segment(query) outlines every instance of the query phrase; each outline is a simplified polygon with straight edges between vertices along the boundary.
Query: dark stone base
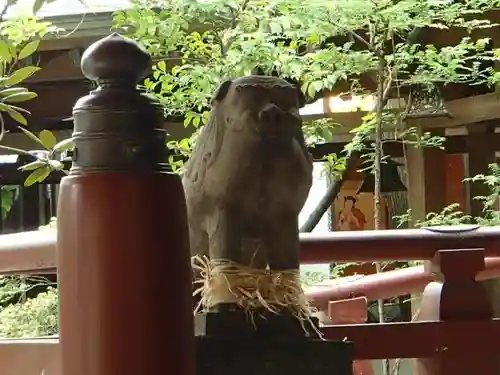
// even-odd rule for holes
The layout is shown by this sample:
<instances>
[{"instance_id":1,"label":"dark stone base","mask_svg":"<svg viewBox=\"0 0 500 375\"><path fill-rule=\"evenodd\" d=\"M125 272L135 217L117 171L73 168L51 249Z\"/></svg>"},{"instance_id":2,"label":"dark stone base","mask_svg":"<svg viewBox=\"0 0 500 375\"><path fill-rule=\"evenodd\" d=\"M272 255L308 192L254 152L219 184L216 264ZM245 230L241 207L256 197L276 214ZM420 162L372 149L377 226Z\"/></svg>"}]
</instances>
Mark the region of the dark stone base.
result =
<instances>
[{"instance_id":1,"label":"dark stone base","mask_svg":"<svg viewBox=\"0 0 500 375\"><path fill-rule=\"evenodd\" d=\"M319 340L310 322L303 322L307 332L297 319L291 313L273 314L263 310L261 314L254 314L253 319L246 313L231 305L219 306L217 312L198 314L195 318L196 348L196 375L352 375L353 344L349 342ZM318 326L318 320L313 318L313 324Z\"/></svg>"},{"instance_id":2,"label":"dark stone base","mask_svg":"<svg viewBox=\"0 0 500 375\"><path fill-rule=\"evenodd\" d=\"M311 321L303 321L302 323L288 311L284 311L279 314L274 314L266 310L255 313L251 316L238 308L234 308L230 305L226 305L216 312L209 312L195 315L195 335L200 336L201 335L220 338L247 338L255 336L260 338L267 337L278 338L276 337L311 338L318 338L317 334L314 327L318 328L318 320L312 316Z\"/></svg>"},{"instance_id":3,"label":"dark stone base","mask_svg":"<svg viewBox=\"0 0 500 375\"><path fill-rule=\"evenodd\" d=\"M353 353L353 344L348 342L313 340L273 339L269 338L265 339L253 338L240 339L216 338L205 336L197 336L196 341L197 358L196 363L196 375L352 375Z\"/></svg>"}]
</instances>

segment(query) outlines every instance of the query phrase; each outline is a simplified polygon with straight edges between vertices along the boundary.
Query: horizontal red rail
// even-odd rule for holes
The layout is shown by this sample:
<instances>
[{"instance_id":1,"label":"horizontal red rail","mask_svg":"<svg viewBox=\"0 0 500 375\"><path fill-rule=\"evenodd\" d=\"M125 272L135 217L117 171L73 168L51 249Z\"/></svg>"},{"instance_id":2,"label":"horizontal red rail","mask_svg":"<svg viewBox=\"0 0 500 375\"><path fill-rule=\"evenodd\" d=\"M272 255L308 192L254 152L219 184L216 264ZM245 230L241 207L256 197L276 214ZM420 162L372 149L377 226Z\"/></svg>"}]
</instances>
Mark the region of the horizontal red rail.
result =
<instances>
[{"instance_id":1,"label":"horizontal red rail","mask_svg":"<svg viewBox=\"0 0 500 375\"><path fill-rule=\"evenodd\" d=\"M56 272L56 240L57 236L55 230L42 230L0 235L0 275L28 273L39 273Z\"/></svg>"},{"instance_id":2,"label":"horizontal red rail","mask_svg":"<svg viewBox=\"0 0 500 375\"><path fill-rule=\"evenodd\" d=\"M449 346L460 353L469 352L474 343L482 343L480 347L481 355L489 355L500 354L500 345L495 344L500 334L500 320L496 319L492 321L486 320L469 321L471 320L447 322L424 322L402 323L370 324L359 324L331 326L326 326L321 329L327 339L353 341L355 345L355 359L414 358L423 358L432 357L442 351L449 350ZM475 355L478 350L474 350L471 356ZM384 344L377 344L382 340Z\"/></svg>"},{"instance_id":3,"label":"horizontal red rail","mask_svg":"<svg viewBox=\"0 0 500 375\"><path fill-rule=\"evenodd\" d=\"M426 285L433 279L431 274L426 272L423 266L417 266L391 271L384 272L377 274L359 275L344 277L330 281L324 285L318 285L306 289L306 294L312 305L321 310L327 309L329 301L333 301L358 297L365 297L369 300L386 299L408 294L418 293L422 292Z\"/></svg>"},{"instance_id":4,"label":"horizontal red rail","mask_svg":"<svg viewBox=\"0 0 500 375\"><path fill-rule=\"evenodd\" d=\"M433 275L425 270L423 265L396 270L383 272L378 274L360 275L339 278L328 282L324 285L319 285L311 287L306 290L306 294L312 305L320 309L326 309L329 301L333 301L363 296L370 300L386 299L408 294L414 294L421 293L424 289L426 285L434 279ZM476 280L479 281L500 277L500 257L485 258L485 269L477 274Z\"/></svg>"},{"instance_id":5,"label":"horizontal red rail","mask_svg":"<svg viewBox=\"0 0 500 375\"><path fill-rule=\"evenodd\" d=\"M420 229L396 230L332 232L321 234L310 233L301 235L301 263L319 263L365 261L398 260L425 260L432 259L438 250L451 249L484 248L486 256L500 256L500 227L479 228L475 226L459 227Z\"/></svg>"}]
</instances>

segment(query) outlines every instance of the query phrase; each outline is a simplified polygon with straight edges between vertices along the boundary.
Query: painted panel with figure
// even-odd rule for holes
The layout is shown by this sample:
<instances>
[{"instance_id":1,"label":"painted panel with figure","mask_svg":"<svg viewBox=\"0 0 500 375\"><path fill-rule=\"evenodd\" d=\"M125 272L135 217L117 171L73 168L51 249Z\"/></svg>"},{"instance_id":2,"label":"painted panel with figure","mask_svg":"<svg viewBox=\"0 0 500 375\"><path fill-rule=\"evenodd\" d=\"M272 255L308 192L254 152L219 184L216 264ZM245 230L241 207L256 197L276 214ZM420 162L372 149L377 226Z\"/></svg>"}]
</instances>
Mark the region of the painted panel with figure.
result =
<instances>
[{"instance_id":1,"label":"painted panel with figure","mask_svg":"<svg viewBox=\"0 0 500 375\"><path fill-rule=\"evenodd\" d=\"M357 193L363 181L352 180L344 182L342 188L333 205L333 212L332 229L337 231L369 230L374 228L374 220L373 201L374 195L370 193ZM381 203L383 228L386 228L386 208L383 200Z\"/></svg>"}]
</instances>

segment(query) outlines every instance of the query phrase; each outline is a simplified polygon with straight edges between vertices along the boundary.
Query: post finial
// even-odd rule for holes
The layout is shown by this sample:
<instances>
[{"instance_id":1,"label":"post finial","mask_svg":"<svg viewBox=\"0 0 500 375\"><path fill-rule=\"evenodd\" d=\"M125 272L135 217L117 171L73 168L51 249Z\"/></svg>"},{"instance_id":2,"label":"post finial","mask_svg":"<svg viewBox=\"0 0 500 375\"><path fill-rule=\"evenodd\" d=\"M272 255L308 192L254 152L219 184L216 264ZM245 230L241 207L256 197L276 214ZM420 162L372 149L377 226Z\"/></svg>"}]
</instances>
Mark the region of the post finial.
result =
<instances>
[{"instance_id":1,"label":"post finial","mask_svg":"<svg viewBox=\"0 0 500 375\"><path fill-rule=\"evenodd\" d=\"M134 41L124 37L117 33L113 33L91 45L83 54L81 62L81 68L83 73L88 79L96 81L128 81L135 84L148 75L151 69L151 57L144 48Z\"/></svg>"},{"instance_id":2,"label":"post finial","mask_svg":"<svg viewBox=\"0 0 500 375\"><path fill-rule=\"evenodd\" d=\"M168 170L165 132L162 128L163 110L155 98L138 89L137 84L150 72L152 59L145 49L135 42L116 33L114 33L90 45L82 57L82 72L88 78L97 82L99 87L77 101L73 109L74 125L73 139L74 143L73 163L69 174L74 175L86 173L105 173L112 171L156 172Z\"/></svg>"}]
</instances>

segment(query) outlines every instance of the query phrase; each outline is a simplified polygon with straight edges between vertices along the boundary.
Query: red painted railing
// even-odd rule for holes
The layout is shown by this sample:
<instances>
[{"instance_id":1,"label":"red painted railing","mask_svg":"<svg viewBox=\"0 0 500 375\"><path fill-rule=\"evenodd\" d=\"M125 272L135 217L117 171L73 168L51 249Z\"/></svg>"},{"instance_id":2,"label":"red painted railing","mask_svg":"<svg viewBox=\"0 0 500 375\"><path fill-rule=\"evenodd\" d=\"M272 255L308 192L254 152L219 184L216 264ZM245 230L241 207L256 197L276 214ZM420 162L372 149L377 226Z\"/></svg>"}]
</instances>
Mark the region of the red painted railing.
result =
<instances>
[{"instance_id":1,"label":"red painted railing","mask_svg":"<svg viewBox=\"0 0 500 375\"><path fill-rule=\"evenodd\" d=\"M498 357L500 350L494 343L500 332L500 322L492 318L492 307L486 292L476 279L495 275L498 258L485 260L485 256L500 256L500 228L465 228L458 230L449 230L397 230L333 233L323 235L307 235L302 238L302 255L305 262L313 263L337 261L414 260L421 259L429 261L427 267L391 272L399 277L398 291L414 292L424 282L431 281L425 288L416 322L379 324L363 324L327 326L322 329L328 339L348 339L354 341L357 359L420 358L415 365L418 375L437 375L498 374ZM389 288L379 288L382 283L390 284L391 279L386 275L373 275L366 294L371 293L371 298L390 297ZM327 289L312 293L319 303L336 296L347 297L337 285ZM350 287L351 296L363 294L363 279L359 279L357 287ZM405 281L411 286L405 290Z\"/></svg>"},{"instance_id":2,"label":"red painted railing","mask_svg":"<svg viewBox=\"0 0 500 375\"><path fill-rule=\"evenodd\" d=\"M386 272L381 274L352 277L344 282L340 279L332 286L316 288L308 292L314 305L327 312L332 323L341 324L323 327L326 338L347 339L355 341L357 360L392 358L421 358L416 367L419 375L456 375L476 373L487 374L497 374L496 357L500 353L494 344L500 332L500 326L497 320L492 319L492 310L489 298L478 281L500 276L500 238L500 228L483 228L449 232L422 229L416 230L395 230L331 233L320 235L301 235L302 258L305 263L389 260L428 260L427 265ZM0 270L11 273L46 272L55 270L55 236L53 231L42 231L14 235L0 236ZM424 291L417 322L378 324L344 324L365 321L360 317L339 317L348 306L329 302L361 296L371 300Z\"/></svg>"}]
</instances>

